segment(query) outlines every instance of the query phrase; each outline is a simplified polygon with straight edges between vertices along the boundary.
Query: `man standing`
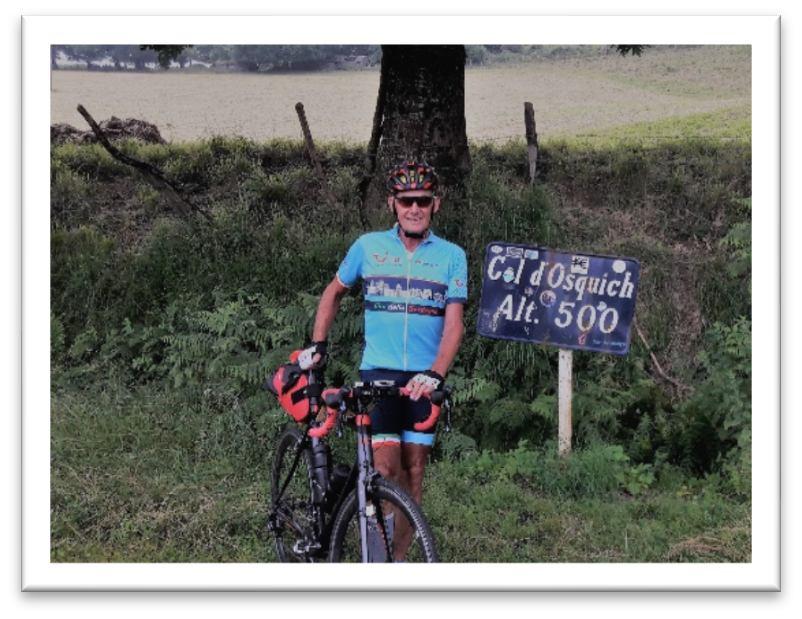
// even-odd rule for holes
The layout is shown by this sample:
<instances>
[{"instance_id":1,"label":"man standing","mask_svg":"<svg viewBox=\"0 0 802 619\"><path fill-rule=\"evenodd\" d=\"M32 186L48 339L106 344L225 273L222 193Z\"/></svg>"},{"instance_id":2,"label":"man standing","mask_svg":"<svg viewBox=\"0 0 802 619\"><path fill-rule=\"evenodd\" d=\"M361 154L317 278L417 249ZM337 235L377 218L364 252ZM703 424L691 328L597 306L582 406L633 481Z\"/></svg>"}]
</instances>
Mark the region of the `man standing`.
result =
<instances>
[{"instance_id":1,"label":"man standing","mask_svg":"<svg viewBox=\"0 0 802 619\"><path fill-rule=\"evenodd\" d=\"M390 169L386 184L388 190L387 205L397 222L390 230L368 233L358 238L351 247L333 279L322 294L316 316L311 347L303 351L298 362L309 367L325 364L327 337L343 297L356 282L362 279L365 313L365 344L359 372L363 381L390 380L411 390L410 397L379 401L371 413L372 441L375 467L382 476L398 483L420 504L425 465L433 443L434 427L425 432L416 432L412 425L427 418L431 409L426 395L442 386L445 376L455 357L463 335L463 306L467 299L467 264L464 251L456 245L438 237L430 229L433 217L442 204L437 194L438 180L433 168L422 161L406 161Z\"/></svg>"}]
</instances>

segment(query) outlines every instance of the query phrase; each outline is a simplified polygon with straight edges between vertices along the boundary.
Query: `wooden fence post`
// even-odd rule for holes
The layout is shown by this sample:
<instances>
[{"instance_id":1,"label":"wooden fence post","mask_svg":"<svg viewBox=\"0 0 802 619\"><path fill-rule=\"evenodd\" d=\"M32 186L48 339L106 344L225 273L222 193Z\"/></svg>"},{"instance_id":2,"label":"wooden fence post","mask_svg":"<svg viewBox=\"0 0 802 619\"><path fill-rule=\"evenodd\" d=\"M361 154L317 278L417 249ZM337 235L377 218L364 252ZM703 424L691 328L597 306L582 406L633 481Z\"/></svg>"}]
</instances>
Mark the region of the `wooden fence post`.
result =
<instances>
[{"instance_id":1,"label":"wooden fence post","mask_svg":"<svg viewBox=\"0 0 802 619\"><path fill-rule=\"evenodd\" d=\"M301 126L307 152L319 178L325 198L329 202L331 206L336 206L337 202L327 183L321 164L317 155L309 126L305 113L304 107L302 103L298 102L295 107Z\"/></svg>"},{"instance_id":2,"label":"wooden fence post","mask_svg":"<svg viewBox=\"0 0 802 619\"><path fill-rule=\"evenodd\" d=\"M524 102L525 114L525 130L527 145L529 168L529 183L533 185L536 175L536 170L538 151L538 146L536 128L533 105L531 102Z\"/></svg>"}]
</instances>

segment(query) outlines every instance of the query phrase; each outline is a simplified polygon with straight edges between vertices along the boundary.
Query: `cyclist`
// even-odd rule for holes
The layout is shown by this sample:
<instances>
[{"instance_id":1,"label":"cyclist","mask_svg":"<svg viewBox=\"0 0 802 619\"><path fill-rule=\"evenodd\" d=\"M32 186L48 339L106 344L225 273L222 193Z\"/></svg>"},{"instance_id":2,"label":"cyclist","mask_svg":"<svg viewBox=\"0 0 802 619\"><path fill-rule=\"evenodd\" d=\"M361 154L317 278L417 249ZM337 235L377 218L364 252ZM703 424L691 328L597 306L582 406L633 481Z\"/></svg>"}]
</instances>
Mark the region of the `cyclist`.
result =
<instances>
[{"instance_id":1,"label":"cyclist","mask_svg":"<svg viewBox=\"0 0 802 619\"><path fill-rule=\"evenodd\" d=\"M375 467L382 476L399 484L420 504L425 465L433 444L434 429L416 433L412 425L429 417L430 403L425 396L442 386L444 378L456 355L463 335L463 305L467 299L467 265L465 253L460 247L435 235L431 228L433 217L442 204L437 192L438 179L434 169L424 161L404 161L390 169L386 180L388 208L396 220L391 229L362 235L350 247L335 276L321 296L316 315L311 346L303 351L298 361L305 367L322 367L326 361L328 335L343 296L361 279L365 311L365 339L360 374L362 381L390 380L411 390L410 397L379 401L371 413L372 441Z\"/></svg>"}]
</instances>

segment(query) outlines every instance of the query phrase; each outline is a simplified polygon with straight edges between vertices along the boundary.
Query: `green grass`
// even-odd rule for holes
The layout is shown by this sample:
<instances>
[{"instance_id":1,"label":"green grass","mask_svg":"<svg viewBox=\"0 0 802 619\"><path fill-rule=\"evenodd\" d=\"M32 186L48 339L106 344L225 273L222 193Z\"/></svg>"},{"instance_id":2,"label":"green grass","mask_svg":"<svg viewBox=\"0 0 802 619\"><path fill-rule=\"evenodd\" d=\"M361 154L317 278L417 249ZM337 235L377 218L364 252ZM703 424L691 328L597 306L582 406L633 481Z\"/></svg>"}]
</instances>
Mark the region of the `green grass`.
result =
<instances>
[{"instance_id":1,"label":"green grass","mask_svg":"<svg viewBox=\"0 0 802 619\"><path fill-rule=\"evenodd\" d=\"M200 397L194 403L158 388L131 389L113 380L91 391L55 390L52 400L52 489L51 558L55 561L125 561L129 562L190 561L272 561L272 551L262 540L266 476L262 468L259 448L269 444L275 419L248 420L266 424L259 439L237 430L238 422L234 406L209 405L209 397ZM248 439L248 453L244 453L237 444Z\"/></svg>"},{"instance_id":2,"label":"green grass","mask_svg":"<svg viewBox=\"0 0 802 619\"><path fill-rule=\"evenodd\" d=\"M741 106L711 112L665 118L658 121L623 124L594 132L567 136L553 135L542 141L545 148L555 144L567 144L576 148L606 149L623 145L651 145L658 146L665 143L674 143L691 140L751 142L751 106Z\"/></svg>"},{"instance_id":3,"label":"green grass","mask_svg":"<svg viewBox=\"0 0 802 619\"><path fill-rule=\"evenodd\" d=\"M266 562L277 560L264 530L268 463L275 439L286 418L273 407L263 407L244 422L236 398L208 395L192 399L154 386L133 389L115 380L106 380L89 390L56 387L52 401L52 491L51 560L58 562ZM568 463L559 459L551 446L535 451L523 447L508 454L486 454L456 462L441 460L431 465L427 474L424 507L434 529L444 562L575 562L750 561L750 503L732 499L719 492L715 483L686 477L671 468L650 488L640 488L634 496L623 490L614 475L629 470L615 450L577 451ZM351 434L337 448L347 458Z\"/></svg>"}]
</instances>

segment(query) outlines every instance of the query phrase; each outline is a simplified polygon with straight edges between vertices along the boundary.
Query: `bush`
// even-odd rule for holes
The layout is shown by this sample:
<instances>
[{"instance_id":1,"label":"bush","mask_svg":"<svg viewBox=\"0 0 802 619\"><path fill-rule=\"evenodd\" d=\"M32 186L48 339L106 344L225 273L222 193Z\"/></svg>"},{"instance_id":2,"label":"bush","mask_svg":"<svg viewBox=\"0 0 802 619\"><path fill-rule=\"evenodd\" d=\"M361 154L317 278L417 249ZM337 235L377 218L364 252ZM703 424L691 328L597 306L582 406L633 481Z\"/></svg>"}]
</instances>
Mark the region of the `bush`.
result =
<instances>
[{"instance_id":1,"label":"bush","mask_svg":"<svg viewBox=\"0 0 802 619\"><path fill-rule=\"evenodd\" d=\"M103 329L100 315L108 305L114 302L112 291L116 263L114 254L115 244L113 240L104 236L90 227L81 227L73 231L58 229L51 233L51 309L63 327L65 342L69 343L78 333L88 327Z\"/></svg>"},{"instance_id":2,"label":"bush","mask_svg":"<svg viewBox=\"0 0 802 619\"><path fill-rule=\"evenodd\" d=\"M583 449L574 450L569 457L560 457L553 441L547 442L542 448L534 449L524 439L515 449L503 454L486 450L473 460L457 464L460 473L480 484L492 483L499 480L513 482L526 488L534 488L552 497L581 498L605 497L615 492L624 492L633 495L645 492L656 479L650 465L631 465L621 445L598 445Z\"/></svg>"},{"instance_id":3,"label":"bush","mask_svg":"<svg viewBox=\"0 0 802 619\"><path fill-rule=\"evenodd\" d=\"M692 396L682 404L679 411L682 419L682 427L677 440L682 461L698 473L726 468L731 474L743 477L744 468L750 461L744 452L751 451L751 320L742 318L733 325L714 324L707 336L708 347L699 353L700 372L699 385ZM734 479L733 489L739 492L744 490L744 479Z\"/></svg>"}]
</instances>

